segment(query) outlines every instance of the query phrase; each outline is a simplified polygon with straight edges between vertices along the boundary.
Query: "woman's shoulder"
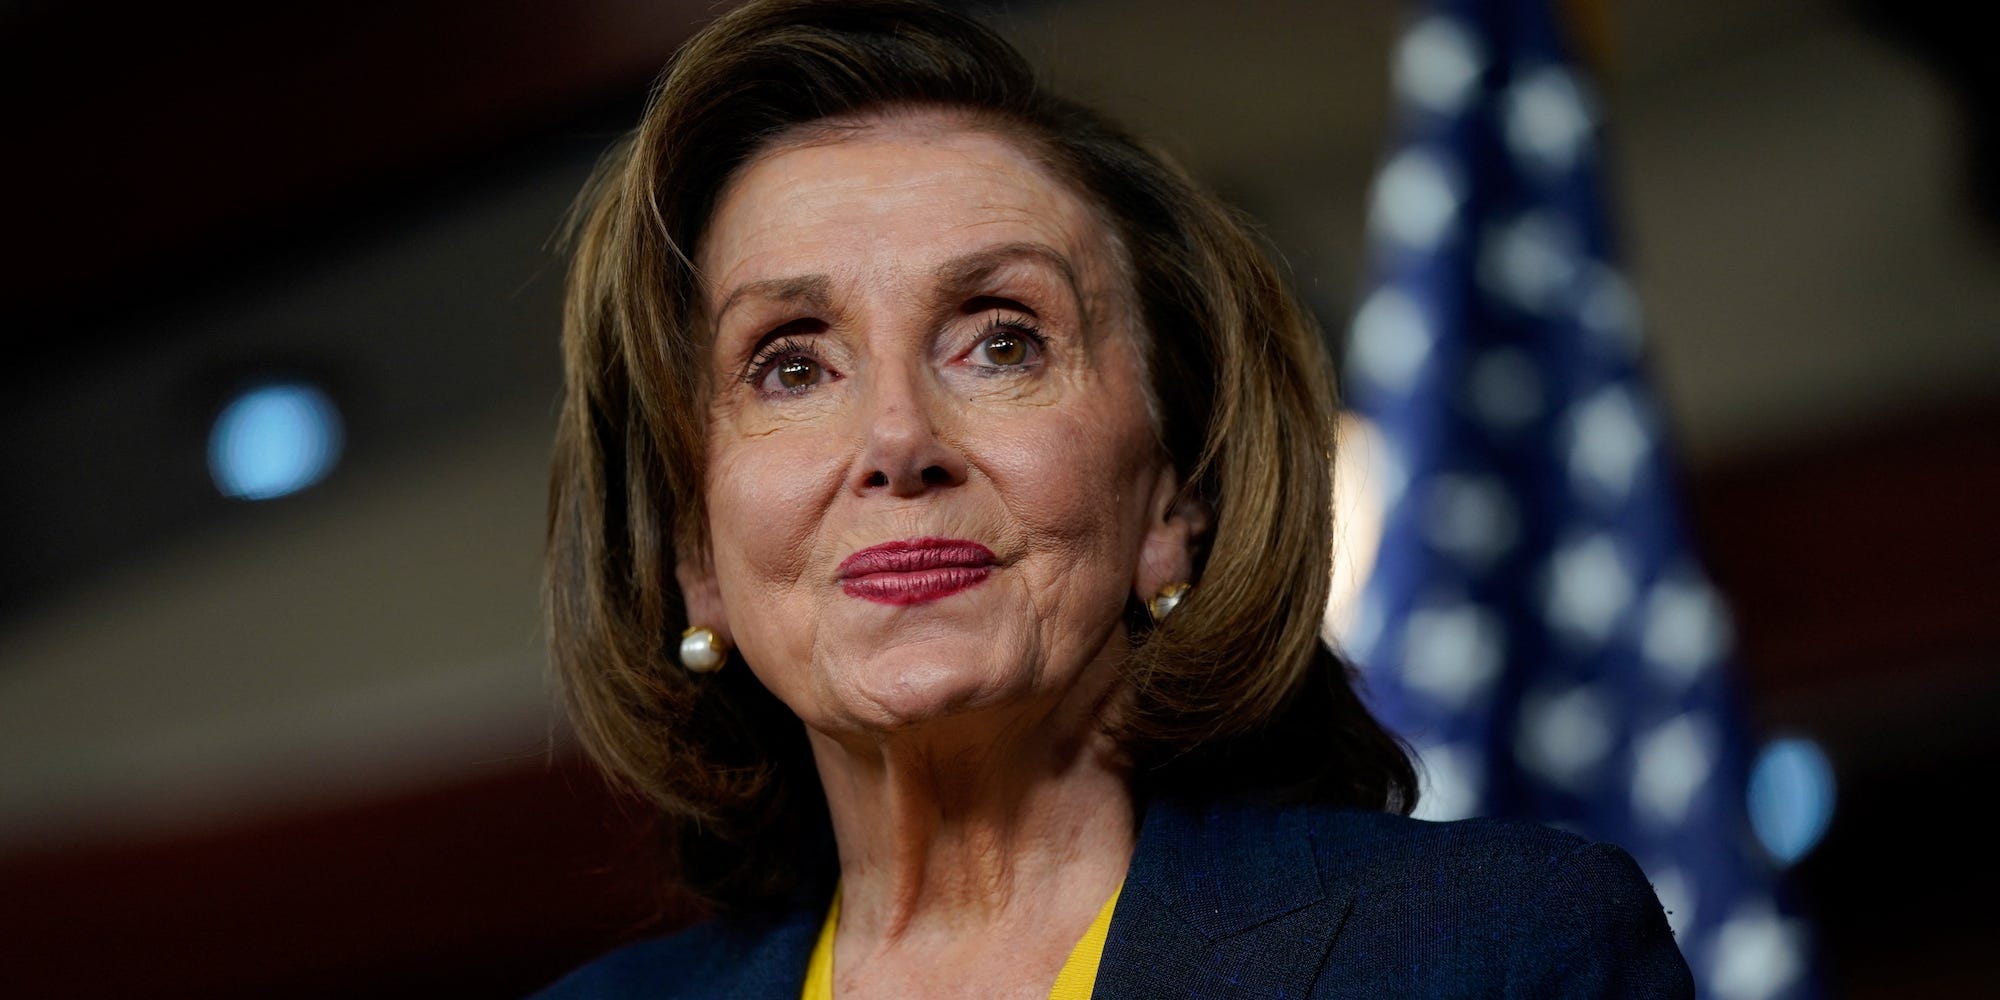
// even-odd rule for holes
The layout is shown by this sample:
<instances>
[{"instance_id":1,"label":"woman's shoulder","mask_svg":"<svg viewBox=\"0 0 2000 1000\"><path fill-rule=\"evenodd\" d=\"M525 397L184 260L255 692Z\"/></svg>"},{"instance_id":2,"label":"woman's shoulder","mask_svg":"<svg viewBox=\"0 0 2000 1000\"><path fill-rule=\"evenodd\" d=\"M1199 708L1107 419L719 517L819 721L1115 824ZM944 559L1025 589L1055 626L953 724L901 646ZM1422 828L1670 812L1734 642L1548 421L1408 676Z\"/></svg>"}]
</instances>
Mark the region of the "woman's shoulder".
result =
<instances>
[{"instance_id":1,"label":"woman's shoulder","mask_svg":"<svg viewBox=\"0 0 2000 1000\"><path fill-rule=\"evenodd\" d=\"M1692 979L1655 892L1637 863L1624 849L1532 823L1487 819L1435 822L1378 814L1344 812L1325 816L1328 839L1320 853L1357 888L1344 944L1362 954L1394 941L1423 940L1422 955L1413 955L1439 990L1458 983L1490 981L1496 970L1505 968L1510 996L1693 996Z\"/></svg>"},{"instance_id":2,"label":"woman's shoulder","mask_svg":"<svg viewBox=\"0 0 2000 1000\"><path fill-rule=\"evenodd\" d=\"M1198 802L1168 799L1151 805L1141 837L1174 849L1231 852L1276 840L1305 839L1323 862L1336 862L1342 868L1389 867L1404 871L1439 865L1502 877L1575 857L1593 863L1624 855L1616 846L1593 842L1563 830L1527 822L1487 818L1434 822L1393 813L1318 803L1280 803L1244 798ZM1247 858L1253 862L1264 854L1252 849Z\"/></svg>"},{"instance_id":3,"label":"woman's shoulder","mask_svg":"<svg viewBox=\"0 0 2000 1000\"><path fill-rule=\"evenodd\" d=\"M1516 820L1479 818L1439 821L1340 807L1307 807L1321 852L1369 869L1384 867L1402 871L1447 869L1465 878L1507 881L1543 877L1552 869L1576 869L1582 874L1617 881L1629 875L1644 878L1623 849L1548 826Z\"/></svg>"},{"instance_id":4,"label":"woman's shoulder","mask_svg":"<svg viewBox=\"0 0 2000 1000\"><path fill-rule=\"evenodd\" d=\"M717 921L709 920L677 932L631 943L589 961L533 996L533 1000L599 1000L678 995L678 983L690 978L699 978L718 953L728 950L730 935Z\"/></svg>"},{"instance_id":5,"label":"woman's shoulder","mask_svg":"<svg viewBox=\"0 0 2000 1000\"><path fill-rule=\"evenodd\" d=\"M1286 829L1308 840L1322 881L1338 880L1358 889L1363 896L1393 899L1405 893L1429 906L1451 895L1480 903L1483 913L1516 906L1533 908L1554 899L1659 913L1658 901L1640 868L1623 849L1550 827L1522 821L1487 818L1436 821L1342 806L1302 805L1247 807L1254 822L1281 836ZM1240 848L1253 842L1241 836L1229 838ZM1263 848L1252 848L1252 856L1268 853Z\"/></svg>"},{"instance_id":6,"label":"woman's shoulder","mask_svg":"<svg viewBox=\"0 0 2000 1000\"><path fill-rule=\"evenodd\" d=\"M709 919L677 932L625 945L585 964L533 996L532 1000L674 1000L678 998L712 997L749 987L749 995L780 995L803 966L803 955L813 942L824 907L816 913L807 905L788 912L741 920Z\"/></svg>"},{"instance_id":7,"label":"woman's shoulder","mask_svg":"<svg viewBox=\"0 0 2000 1000\"><path fill-rule=\"evenodd\" d=\"M1692 996L1692 984L1654 891L1630 855L1618 848L1540 825L1491 819L1432 822L1393 814L1322 805L1269 805L1235 801L1151 808L1135 867L1163 903L1212 939L1290 914L1306 914L1316 940L1326 940L1323 989L1339 995L1459 995L1471 984L1507 983L1507 996Z\"/></svg>"}]
</instances>

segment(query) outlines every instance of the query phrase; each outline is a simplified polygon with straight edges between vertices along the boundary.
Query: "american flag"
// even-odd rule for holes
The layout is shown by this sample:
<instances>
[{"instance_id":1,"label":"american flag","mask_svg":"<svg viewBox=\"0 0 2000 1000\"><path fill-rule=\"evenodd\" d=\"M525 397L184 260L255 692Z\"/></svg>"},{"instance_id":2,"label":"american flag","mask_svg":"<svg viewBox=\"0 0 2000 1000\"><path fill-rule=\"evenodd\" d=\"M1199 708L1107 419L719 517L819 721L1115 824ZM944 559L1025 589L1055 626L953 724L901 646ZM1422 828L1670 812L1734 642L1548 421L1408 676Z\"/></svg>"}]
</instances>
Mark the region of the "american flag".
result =
<instances>
[{"instance_id":1,"label":"american flag","mask_svg":"<svg viewBox=\"0 0 2000 1000\"><path fill-rule=\"evenodd\" d=\"M1431 0L1417 10L1392 57L1399 137L1375 185L1369 223L1377 279L1354 316L1345 372L1351 404L1375 427L1367 476L1385 512L1374 566L1340 641L1365 672L1371 704L1420 751L1426 778L1420 817L1509 816L1544 822L1628 849L1651 877L1704 996L1735 1000L1809 997L1817 992L1805 924L1783 904L1775 868L1751 833L1745 798L1750 741L1731 685L1729 619L1693 552L1679 515L1661 408L1643 373L1640 315L1632 287L1617 265L1605 214L1597 109L1589 80L1570 60L1550 0Z\"/></svg>"}]
</instances>

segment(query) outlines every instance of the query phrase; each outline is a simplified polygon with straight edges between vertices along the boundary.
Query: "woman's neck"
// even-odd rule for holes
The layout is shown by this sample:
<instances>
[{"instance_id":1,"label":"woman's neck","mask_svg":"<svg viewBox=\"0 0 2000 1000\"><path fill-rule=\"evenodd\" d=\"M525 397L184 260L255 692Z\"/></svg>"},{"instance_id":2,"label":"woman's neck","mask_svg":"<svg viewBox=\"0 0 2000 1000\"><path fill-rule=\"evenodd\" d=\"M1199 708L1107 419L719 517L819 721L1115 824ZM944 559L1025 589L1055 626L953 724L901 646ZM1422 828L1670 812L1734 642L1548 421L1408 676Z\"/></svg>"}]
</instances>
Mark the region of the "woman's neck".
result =
<instances>
[{"instance_id":1,"label":"woman's neck","mask_svg":"<svg viewBox=\"0 0 2000 1000\"><path fill-rule=\"evenodd\" d=\"M1045 991L1074 943L1122 880L1134 848L1137 823L1127 763L1094 722L1095 712L1057 709L1037 718L941 720L933 732L910 732L874 741L837 739L815 732L810 737L838 840L843 897L836 946L836 979L858 988L865 982L887 994L944 986L911 978L923 969L955 970L961 987L983 966L1015 955L1012 971Z\"/></svg>"}]
</instances>

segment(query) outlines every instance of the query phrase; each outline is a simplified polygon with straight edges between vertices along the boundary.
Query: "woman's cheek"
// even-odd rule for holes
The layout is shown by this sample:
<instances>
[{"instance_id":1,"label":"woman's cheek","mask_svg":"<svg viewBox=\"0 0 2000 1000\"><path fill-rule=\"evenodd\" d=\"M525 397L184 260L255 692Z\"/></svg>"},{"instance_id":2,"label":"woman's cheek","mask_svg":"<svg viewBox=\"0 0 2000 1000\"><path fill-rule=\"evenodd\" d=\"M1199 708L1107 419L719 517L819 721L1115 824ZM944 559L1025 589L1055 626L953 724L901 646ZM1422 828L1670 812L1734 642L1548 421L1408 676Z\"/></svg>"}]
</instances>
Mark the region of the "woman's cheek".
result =
<instances>
[{"instance_id":1,"label":"woman's cheek","mask_svg":"<svg viewBox=\"0 0 2000 1000\"><path fill-rule=\"evenodd\" d=\"M832 472L826 453L770 437L740 441L713 452L709 481L709 514L722 601L739 649L758 679L789 705L804 697L805 673L792 667L809 662L819 613L809 571L820 520L826 508L825 477Z\"/></svg>"},{"instance_id":2,"label":"woman's cheek","mask_svg":"<svg viewBox=\"0 0 2000 1000\"><path fill-rule=\"evenodd\" d=\"M709 490L709 517L718 542L726 538L742 558L744 571L765 583L791 583L804 574L817 522L840 478L831 449L815 447L798 435L771 435L742 440L712 451Z\"/></svg>"},{"instance_id":3,"label":"woman's cheek","mask_svg":"<svg viewBox=\"0 0 2000 1000\"><path fill-rule=\"evenodd\" d=\"M1150 451L1145 434L1133 435L1118 414L1086 409L1051 408L1026 414L1013 425L1016 432L995 446L988 463L1004 494L1011 496L1012 516L1046 537L1062 538L1079 555L1116 552L1133 532L1122 530L1133 515L1129 509L1136 466Z\"/></svg>"}]
</instances>

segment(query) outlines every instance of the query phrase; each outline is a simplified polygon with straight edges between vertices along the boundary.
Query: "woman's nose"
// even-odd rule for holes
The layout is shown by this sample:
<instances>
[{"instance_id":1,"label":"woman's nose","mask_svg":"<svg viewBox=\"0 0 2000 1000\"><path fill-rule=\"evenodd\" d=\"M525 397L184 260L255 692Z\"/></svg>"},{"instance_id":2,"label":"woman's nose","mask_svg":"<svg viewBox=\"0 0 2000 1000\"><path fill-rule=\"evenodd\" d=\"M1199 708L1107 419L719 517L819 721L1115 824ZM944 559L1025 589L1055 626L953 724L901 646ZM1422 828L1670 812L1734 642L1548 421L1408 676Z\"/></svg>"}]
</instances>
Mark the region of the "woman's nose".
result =
<instances>
[{"instance_id":1,"label":"woman's nose","mask_svg":"<svg viewBox=\"0 0 2000 1000\"><path fill-rule=\"evenodd\" d=\"M914 497L931 490L963 484L967 467L960 449L939 434L940 404L934 387L925 384L921 373L880 373L872 380L868 389L871 399L860 415L863 444L849 484L857 494L885 493L897 497Z\"/></svg>"}]
</instances>

